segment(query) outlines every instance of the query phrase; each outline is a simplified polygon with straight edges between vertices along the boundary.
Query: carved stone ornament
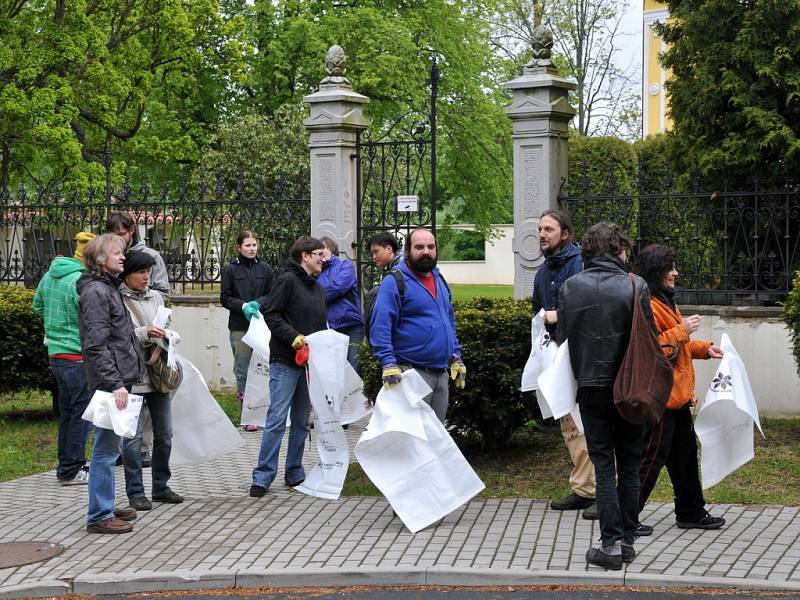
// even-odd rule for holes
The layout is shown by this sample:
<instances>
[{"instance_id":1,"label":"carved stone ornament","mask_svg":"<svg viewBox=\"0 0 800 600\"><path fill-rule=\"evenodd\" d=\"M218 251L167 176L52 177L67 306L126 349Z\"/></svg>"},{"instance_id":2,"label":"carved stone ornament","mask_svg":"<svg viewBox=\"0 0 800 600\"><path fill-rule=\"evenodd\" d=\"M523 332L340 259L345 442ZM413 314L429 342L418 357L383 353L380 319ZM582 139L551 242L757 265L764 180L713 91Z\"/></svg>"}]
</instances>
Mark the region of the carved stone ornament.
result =
<instances>
[{"instance_id":1,"label":"carved stone ornament","mask_svg":"<svg viewBox=\"0 0 800 600\"><path fill-rule=\"evenodd\" d=\"M532 59L524 66L527 68L550 68L554 66L550 59L552 55L553 37L553 32L544 25L540 25L534 29L532 36Z\"/></svg>"},{"instance_id":2,"label":"carved stone ornament","mask_svg":"<svg viewBox=\"0 0 800 600\"><path fill-rule=\"evenodd\" d=\"M343 49L337 45L333 45L329 49L326 55L326 71L328 75L321 80L320 84L342 84L351 85L351 82L344 76L346 71L346 57Z\"/></svg>"}]
</instances>

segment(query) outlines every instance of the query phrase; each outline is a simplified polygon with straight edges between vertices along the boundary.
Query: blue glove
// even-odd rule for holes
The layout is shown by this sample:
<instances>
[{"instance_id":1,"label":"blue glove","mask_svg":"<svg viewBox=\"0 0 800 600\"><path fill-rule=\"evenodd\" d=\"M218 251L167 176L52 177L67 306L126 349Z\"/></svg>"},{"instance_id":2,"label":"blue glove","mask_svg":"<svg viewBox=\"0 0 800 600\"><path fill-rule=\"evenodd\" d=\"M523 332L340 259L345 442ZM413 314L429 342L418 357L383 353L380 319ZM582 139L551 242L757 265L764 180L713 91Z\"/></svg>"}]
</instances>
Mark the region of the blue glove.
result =
<instances>
[{"instance_id":1,"label":"blue glove","mask_svg":"<svg viewBox=\"0 0 800 600\"><path fill-rule=\"evenodd\" d=\"M261 318L260 313L260 304L256 301L251 301L243 305L242 310L245 317L249 320L256 318Z\"/></svg>"}]
</instances>

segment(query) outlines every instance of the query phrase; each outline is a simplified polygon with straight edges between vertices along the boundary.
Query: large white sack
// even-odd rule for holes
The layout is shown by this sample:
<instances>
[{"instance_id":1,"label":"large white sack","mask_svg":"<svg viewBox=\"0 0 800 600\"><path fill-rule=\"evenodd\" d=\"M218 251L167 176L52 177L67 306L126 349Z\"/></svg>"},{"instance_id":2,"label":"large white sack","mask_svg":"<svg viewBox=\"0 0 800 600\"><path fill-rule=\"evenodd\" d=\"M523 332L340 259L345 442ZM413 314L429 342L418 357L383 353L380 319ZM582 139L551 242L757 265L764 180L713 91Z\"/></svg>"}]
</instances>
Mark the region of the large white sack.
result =
<instances>
[{"instance_id":1,"label":"large white sack","mask_svg":"<svg viewBox=\"0 0 800 600\"><path fill-rule=\"evenodd\" d=\"M243 426L248 425L253 425L264 428L266 421L266 416L270 403L269 380L270 369L268 356L264 357L258 352L254 350L251 357L247 373L247 378L243 398L240 424Z\"/></svg>"},{"instance_id":2,"label":"large white sack","mask_svg":"<svg viewBox=\"0 0 800 600\"><path fill-rule=\"evenodd\" d=\"M573 373L569 354L568 339L558 349L553 363L541 373L538 379L538 386L537 397L542 396L552 416L556 419L571 413L576 414L577 382Z\"/></svg>"},{"instance_id":3,"label":"large white sack","mask_svg":"<svg viewBox=\"0 0 800 600\"><path fill-rule=\"evenodd\" d=\"M701 443L701 474L703 490L712 487L754 457L753 426L754 422L763 436L756 403L744 364L727 334L723 334L720 345L724 354L698 411L695 423L695 430Z\"/></svg>"},{"instance_id":4,"label":"large white sack","mask_svg":"<svg viewBox=\"0 0 800 600\"><path fill-rule=\"evenodd\" d=\"M371 404L363 392L363 381L349 362L345 362L345 395L342 402L340 420L342 425L348 425L372 414L372 408Z\"/></svg>"},{"instance_id":5,"label":"large white sack","mask_svg":"<svg viewBox=\"0 0 800 600\"><path fill-rule=\"evenodd\" d=\"M355 448L356 458L369 478L384 495L398 516L410 531L416 532L437 521L468 501L485 488L429 405L422 400L431 390L414 369L403 373L400 384L389 390L383 389L379 392L370 422Z\"/></svg>"},{"instance_id":6,"label":"large white sack","mask_svg":"<svg viewBox=\"0 0 800 600\"><path fill-rule=\"evenodd\" d=\"M172 396L172 417L173 427L172 450L170 460L172 466L192 464L226 453L242 445L244 441L233 424L210 393L201 373L189 360L178 354L177 358L183 369L183 381Z\"/></svg>"},{"instance_id":7,"label":"large white sack","mask_svg":"<svg viewBox=\"0 0 800 600\"><path fill-rule=\"evenodd\" d=\"M309 395L315 415L314 428L317 450L319 458L318 462L306 475L305 481L294 489L308 495L329 499L339 499L349 464L349 449L346 437L341 425L341 412L346 390L346 371L349 337L328 328L305 337L309 348L309 359L307 369L307 376Z\"/></svg>"}]
</instances>

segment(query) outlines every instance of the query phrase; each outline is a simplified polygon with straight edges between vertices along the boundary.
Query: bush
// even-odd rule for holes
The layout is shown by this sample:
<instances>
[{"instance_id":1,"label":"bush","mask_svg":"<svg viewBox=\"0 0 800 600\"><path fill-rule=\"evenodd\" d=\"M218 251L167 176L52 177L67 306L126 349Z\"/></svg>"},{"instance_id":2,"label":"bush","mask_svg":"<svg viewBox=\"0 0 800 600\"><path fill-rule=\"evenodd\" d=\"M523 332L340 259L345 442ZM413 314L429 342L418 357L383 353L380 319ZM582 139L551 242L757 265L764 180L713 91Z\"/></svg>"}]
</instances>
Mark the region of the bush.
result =
<instances>
[{"instance_id":1,"label":"bush","mask_svg":"<svg viewBox=\"0 0 800 600\"><path fill-rule=\"evenodd\" d=\"M492 450L507 442L516 430L523 426L528 419L528 406L537 404L532 393L523 393L519 391L522 370L530 352L530 329L531 309L530 300L519 301L497 298L478 297L466 302L454 304L463 359L467 367L467 384L465 390L457 390L451 383L450 400L447 422L455 438L478 441L483 449ZM366 349L362 357L362 375L365 393L371 398L375 398L381 386L381 368Z\"/></svg>"},{"instance_id":2,"label":"bush","mask_svg":"<svg viewBox=\"0 0 800 600\"><path fill-rule=\"evenodd\" d=\"M44 335L42 319L32 309L33 291L19 286L0 285L0 393L16 391L26 388L52 389L52 379L48 367L48 358L46 348L43 344Z\"/></svg>"},{"instance_id":3,"label":"bush","mask_svg":"<svg viewBox=\"0 0 800 600\"><path fill-rule=\"evenodd\" d=\"M793 352L798 368L798 373L800 373L800 271L796 271L794 278L792 288L785 303L783 304L784 312L783 318L789 328L793 346Z\"/></svg>"}]
</instances>

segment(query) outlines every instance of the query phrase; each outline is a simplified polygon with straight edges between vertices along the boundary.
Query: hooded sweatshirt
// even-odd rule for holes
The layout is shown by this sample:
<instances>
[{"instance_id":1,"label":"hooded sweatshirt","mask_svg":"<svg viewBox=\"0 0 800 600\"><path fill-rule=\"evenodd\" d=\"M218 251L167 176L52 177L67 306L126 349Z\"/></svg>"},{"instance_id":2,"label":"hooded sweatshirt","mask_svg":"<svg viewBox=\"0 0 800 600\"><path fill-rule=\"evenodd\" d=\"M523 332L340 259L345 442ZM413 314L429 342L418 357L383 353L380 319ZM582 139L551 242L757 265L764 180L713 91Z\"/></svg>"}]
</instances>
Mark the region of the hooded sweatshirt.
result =
<instances>
[{"instance_id":1,"label":"hooded sweatshirt","mask_svg":"<svg viewBox=\"0 0 800 600\"><path fill-rule=\"evenodd\" d=\"M79 319L79 295L76 288L76 283L85 270L84 262L68 257L59 257L53 260L48 270L37 287L33 301L33 308L44 320L44 329L50 356L61 355L72 355L77 357L81 355Z\"/></svg>"}]
</instances>

